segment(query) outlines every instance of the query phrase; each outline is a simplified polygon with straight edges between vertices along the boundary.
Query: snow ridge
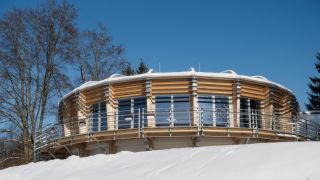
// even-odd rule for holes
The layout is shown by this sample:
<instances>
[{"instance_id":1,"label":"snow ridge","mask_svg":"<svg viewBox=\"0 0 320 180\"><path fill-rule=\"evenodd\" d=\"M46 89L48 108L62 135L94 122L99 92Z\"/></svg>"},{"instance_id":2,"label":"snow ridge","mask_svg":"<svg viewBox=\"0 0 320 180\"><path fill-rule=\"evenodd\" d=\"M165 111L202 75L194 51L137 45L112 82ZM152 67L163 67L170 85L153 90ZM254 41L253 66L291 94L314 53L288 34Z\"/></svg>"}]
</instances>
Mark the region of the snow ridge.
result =
<instances>
[{"instance_id":1,"label":"snow ridge","mask_svg":"<svg viewBox=\"0 0 320 180\"><path fill-rule=\"evenodd\" d=\"M65 160L52 160L47 162L31 163L26 165L5 169L0 171L0 180L86 180L91 179L142 180L152 179L153 180L178 180L176 179L191 180L195 179L200 180L216 179L221 180L283 180L287 179L292 180L320 180L320 174L319 170L320 159L319 152L320 146L320 142L292 142L288 143L277 143L259 144L218 146L206 147L173 149L143 152L121 152L117 154L107 155L99 155L83 158L72 156Z\"/></svg>"}]
</instances>

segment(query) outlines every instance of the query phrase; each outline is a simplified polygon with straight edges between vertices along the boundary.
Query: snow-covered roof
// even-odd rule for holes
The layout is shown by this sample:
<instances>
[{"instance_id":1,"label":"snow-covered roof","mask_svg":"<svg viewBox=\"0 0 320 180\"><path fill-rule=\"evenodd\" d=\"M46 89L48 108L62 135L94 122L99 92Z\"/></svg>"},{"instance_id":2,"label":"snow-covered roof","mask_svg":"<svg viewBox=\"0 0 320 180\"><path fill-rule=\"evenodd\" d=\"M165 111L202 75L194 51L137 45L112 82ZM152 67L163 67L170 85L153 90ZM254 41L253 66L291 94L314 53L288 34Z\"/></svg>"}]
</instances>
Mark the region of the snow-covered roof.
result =
<instances>
[{"instance_id":1,"label":"snow-covered roof","mask_svg":"<svg viewBox=\"0 0 320 180\"><path fill-rule=\"evenodd\" d=\"M150 69L147 73L135 75L127 76L119 74L115 74L110 76L110 77L100 81L90 81L83 84L65 95L62 99L64 99L68 97L72 94L79 91L86 89L92 88L96 86L103 85L111 83L128 81L135 80L150 78L157 78L180 77L202 77L222 79L235 79L251 81L258 83L268 84L273 85L286 90L292 93L292 91L282 85L269 80L266 77L258 75L252 76L240 75L235 72L236 71L230 70L226 70L219 73L211 72L196 72L194 68L190 67L189 71L179 72L155 72L155 70L154 69Z\"/></svg>"}]
</instances>

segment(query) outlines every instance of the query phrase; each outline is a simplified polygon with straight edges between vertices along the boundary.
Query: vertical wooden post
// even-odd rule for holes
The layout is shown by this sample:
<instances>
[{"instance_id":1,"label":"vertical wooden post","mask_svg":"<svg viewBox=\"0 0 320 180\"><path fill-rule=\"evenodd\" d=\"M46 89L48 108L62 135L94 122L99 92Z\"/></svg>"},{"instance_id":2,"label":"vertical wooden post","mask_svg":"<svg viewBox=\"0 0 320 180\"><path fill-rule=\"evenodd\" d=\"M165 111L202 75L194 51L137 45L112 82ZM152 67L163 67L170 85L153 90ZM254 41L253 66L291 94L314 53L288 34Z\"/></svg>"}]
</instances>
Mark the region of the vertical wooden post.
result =
<instances>
[{"instance_id":1,"label":"vertical wooden post","mask_svg":"<svg viewBox=\"0 0 320 180\"><path fill-rule=\"evenodd\" d=\"M148 127L154 127L156 126L155 119L155 103L153 99L152 92L152 82L150 78L147 78L146 81L145 87L146 91L146 95L147 107L146 112L147 110L147 115L146 113L147 119Z\"/></svg>"},{"instance_id":2,"label":"vertical wooden post","mask_svg":"<svg viewBox=\"0 0 320 180\"><path fill-rule=\"evenodd\" d=\"M117 148L115 144L115 141L113 140L109 141L107 141L108 145L109 150L108 148L108 150L110 154L114 154L117 153Z\"/></svg>"},{"instance_id":3,"label":"vertical wooden post","mask_svg":"<svg viewBox=\"0 0 320 180\"><path fill-rule=\"evenodd\" d=\"M105 92L106 103L107 113L107 122L108 130L115 130L115 111L113 95L112 90L112 85L108 84L106 87Z\"/></svg>"},{"instance_id":4,"label":"vertical wooden post","mask_svg":"<svg viewBox=\"0 0 320 180\"><path fill-rule=\"evenodd\" d=\"M197 87L198 87L197 78L195 77L193 77L192 80L191 90L192 94L190 98L191 108L190 107L191 113L191 124L192 126L196 126L200 123L199 122L200 117L198 117L199 113L198 112L199 108L198 104L198 100Z\"/></svg>"},{"instance_id":5,"label":"vertical wooden post","mask_svg":"<svg viewBox=\"0 0 320 180\"><path fill-rule=\"evenodd\" d=\"M275 119L276 121L275 117L273 101L273 92L269 86L268 91L268 97L266 101L267 101L267 107L265 109L265 116L266 116L263 120L265 121L264 126L263 128L269 130L274 130L275 128Z\"/></svg>"},{"instance_id":6,"label":"vertical wooden post","mask_svg":"<svg viewBox=\"0 0 320 180\"><path fill-rule=\"evenodd\" d=\"M70 118L68 114L69 109L68 105L66 101L66 99L65 99L59 103L63 103L63 105L61 105L61 108L63 108L63 112L61 113L63 113L62 118L63 124L64 136L66 137L71 136L71 128L69 120L70 122Z\"/></svg>"},{"instance_id":7,"label":"vertical wooden post","mask_svg":"<svg viewBox=\"0 0 320 180\"><path fill-rule=\"evenodd\" d=\"M233 100L232 105L233 103L233 110L232 108L233 112L232 112L233 114L233 119L234 127L240 127L240 106L241 90L241 84L239 80L237 80L234 82L233 93L233 97L232 95Z\"/></svg>"},{"instance_id":8,"label":"vertical wooden post","mask_svg":"<svg viewBox=\"0 0 320 180\"><path fill-rule=\"evenodd\" d=\"M88 116L87 110L89 110L86 106L84 102L83 103L84 95L81 93L83 92L78 92L77 97L77 114L78 120L84 119L80 122L79 120L79 125L81 122L81 126L79 126L79 133L82 134L88 133L88 128L89 120L85 117L89 117Z\"/></svg>"},{"instance_id":9,"label":"vertical wooden post","mask_svg":"<svg viewBox=\"0 0 320 180\"><path fill-rule=\"evenodd\" d=\"M212 111L213 109L212 114L212 123L213 127L216 127L216 121L217 117L216 116L217 110L215 104L216 106L215 97L216 96L212 96Z\"/></svg>"},{"instance_id":10,"label":"vertical wooden post","mask_svg":"<svg viewBox=\"0 0 320 180\"><path fill-rule=\"evenodd\" d=\"M247 110L248 118L248 127L251 128L252 128L252 118L251 107L250 100L251 99L247 98L247 102L248 106Z\"/></svg>"},{"instance_id":11,"label":"vertical wooden post","mask_svg":"<svg viewBox=\"0 0 320 180\"><path fill-rule=\"evenodd\" d=\"M228 113L229 117L229 121L228 126L230 127L234 127L234 117L232 113L233 113L233 97L229 97L228 99L229 105L229 112Z\"/></svg>"}]
</instances>

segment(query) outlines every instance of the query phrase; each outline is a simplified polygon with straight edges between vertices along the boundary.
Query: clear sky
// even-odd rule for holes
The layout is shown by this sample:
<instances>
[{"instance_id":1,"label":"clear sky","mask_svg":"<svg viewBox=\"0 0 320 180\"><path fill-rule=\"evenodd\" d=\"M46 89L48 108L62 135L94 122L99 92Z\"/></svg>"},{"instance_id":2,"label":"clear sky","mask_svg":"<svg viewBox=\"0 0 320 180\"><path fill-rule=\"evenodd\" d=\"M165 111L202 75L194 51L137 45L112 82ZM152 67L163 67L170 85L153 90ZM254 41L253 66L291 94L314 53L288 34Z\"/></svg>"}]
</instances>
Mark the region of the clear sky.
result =
<instances>
[{"instance_id":1,"label":"clear sky","mask_svg":"<svg viewBox=\"0 0 320 180\"><path fill-rule=\"evenodd\" d=\"M106 24L115 43L123 44L126 48L126 58L136 66L141 58L151 67L158 70L158 64L161 63L161 71L183 71L192 66L198 69L200 63L200 71L219 72L228 69L234 69L238 74L251 75L262 75L291 89L296 95L302 109L306 109L304 105L307 101L307 85L309 76L316 74L314 66L316 52L320 50L320 0L273 0L263 1L249 0L235 1L227 0L216 1L161 0L156 1L144 0L71 0L79 10L78 24L81 29L96 27L97 22ZM0 16L13 7L34 7L44 2L39 0L0 0Z\"/></svg>"}]
</instances>

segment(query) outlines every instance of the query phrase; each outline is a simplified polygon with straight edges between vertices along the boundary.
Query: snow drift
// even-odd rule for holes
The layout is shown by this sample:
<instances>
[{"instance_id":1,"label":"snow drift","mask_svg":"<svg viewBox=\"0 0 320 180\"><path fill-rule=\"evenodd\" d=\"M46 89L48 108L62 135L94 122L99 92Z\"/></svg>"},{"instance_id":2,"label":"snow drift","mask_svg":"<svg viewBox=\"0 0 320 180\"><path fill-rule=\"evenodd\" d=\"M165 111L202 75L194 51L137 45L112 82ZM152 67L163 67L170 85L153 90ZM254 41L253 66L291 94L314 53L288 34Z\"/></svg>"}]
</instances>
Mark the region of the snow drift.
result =
<instances>
[{"instance_id":1,"label":"snow drift","mask_svg":"<svg viewBox=\"0 0 320 180\"><path fill-rule=\"evenodd\" d=\"M46 162L31 163L26 165L5 169L0 171L0 180L84 180L105 179L128 180L163 179L182 180L196 179L241 180L320 180L320 174L319 168L320 160L320 142L292 142L290 143L275 143L261 144L221 146L174 149L134 153L132 152L121 152L117 154L109 155L99 155L83 158L72 156L65 160L53 160Z\"/></svg>"}]
</instances>

